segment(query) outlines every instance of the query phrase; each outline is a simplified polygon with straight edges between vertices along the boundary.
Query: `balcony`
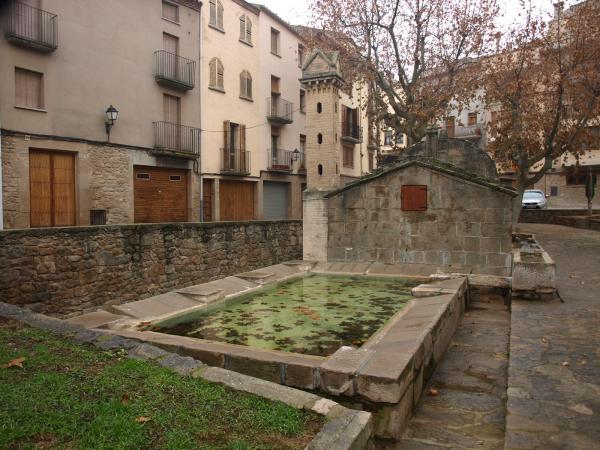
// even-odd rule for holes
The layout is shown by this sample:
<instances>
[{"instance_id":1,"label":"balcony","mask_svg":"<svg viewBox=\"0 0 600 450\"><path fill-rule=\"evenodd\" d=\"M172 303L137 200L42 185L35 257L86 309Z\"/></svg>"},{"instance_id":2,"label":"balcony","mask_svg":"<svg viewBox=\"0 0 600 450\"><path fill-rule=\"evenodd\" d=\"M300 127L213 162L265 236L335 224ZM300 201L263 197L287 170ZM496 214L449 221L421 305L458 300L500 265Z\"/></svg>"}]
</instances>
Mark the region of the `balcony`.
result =
<instances>
[{"instance_id":1,"label":"balcony","mask_svg":"<svg viewBox=\"0 0 600 450\"><path fill-rule=\"evenodd\" d=\"M156 81L161 84L172 88L184 91L193 89L195 85L195 61L187 59L172 53L162 50L154 52L154 76Z\"/></svg>"},{"instance_id":2,"label":"balcony","mask_svg":"<svg viewBox=\"0 0 600 450\"><path fill-rule=\"evenodd\" d=\"M454 136L450 136L448 137L463 138L478 138L482 137L483 133L483 124L473 124L475 125L461 126L456 126L454 132Z\"/></svg>"},{"instance_id":3,"label":"balcony","mask_svg":"<svg viewBox=\"0 0 600 450\"><path fill-rule=\"evenodd\" d=\"M293 103L282 99L278 96L274 96L267 99L267 105L268 109L267 118L269 122L280 124L291 124L293 121Z\"/></svg>"},{"instance_id":4,"label":"balcony","mask_svg":"<svg viewBox=\"0 0 600 450\"><path fill-rule=\"evenodd\" d=\"M221 173L225 175L243 176L250 174L250 152L245 150L229 148L221 148Z\"/></svg>"},{"instance_id":5,"label":"balcony","mask_svg":"<svg viewBox=\"0 0 600 450\"><path fill-rule=\"evenodd\" d=\"M362 143L362 127L351 123L342 123L342 130L341 139L344 141L354 143Z\"/></svg>"},{"instance_id":6,"label":"balcony","mask_svg":"<svg viewBox=\"0 0 600 450\"><path fill-rule=\"evenodd\" d=\"M298 171L299 173L303 173L306 172L306 156L304 152L301 152L299 158L299 162Z\"/></svg>"},{"instance_id":7,"label":"balcony","mask_svg":"<svg viewBox=\"0 0 600 450\"><path fill-rule=\"evenodd\" d=\"M5 37L14 44L30 48L45 53L50 53L58 49L57 28L58 16L49 12L13 0L8 4L4 22Z\"/></svg>"},{"instance_id":8,"label":"balcony","mask_svg":"<svg viewBox=\"0 0 600 450\"><path fill-rule=\"evenodd\" d=\"M154 136L154 145L152 154L163 156L179 157L189 159L197 159L200 154L200 129L167 122L153 122Z\"/></svg>"},{"instance_id":9,"label":"balcony","mask_svg":"<svg viewBox=\"0 0 600 450\"><path fill-rule=\"evenodd\" d=\"M292 172L292 151L280 149L270 149L267 151L268 157L268 170L278 172Z\"/></svg>"}]
</instances>

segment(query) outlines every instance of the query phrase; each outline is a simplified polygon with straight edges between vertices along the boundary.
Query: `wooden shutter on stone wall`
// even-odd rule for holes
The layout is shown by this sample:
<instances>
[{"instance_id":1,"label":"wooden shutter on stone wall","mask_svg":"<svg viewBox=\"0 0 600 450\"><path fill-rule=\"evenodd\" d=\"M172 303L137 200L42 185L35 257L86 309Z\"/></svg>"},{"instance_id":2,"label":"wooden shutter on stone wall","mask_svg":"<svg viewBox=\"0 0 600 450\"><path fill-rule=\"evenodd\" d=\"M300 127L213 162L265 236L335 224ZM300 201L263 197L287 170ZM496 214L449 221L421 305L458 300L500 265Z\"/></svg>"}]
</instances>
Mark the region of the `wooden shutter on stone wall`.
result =
<instances>
[{"instance_id":1,"label":"wooden shutter on stone wall","mask_svg":"<svg viewBox=\"0 0 600 450\"><path fill-rule=\"evenodd\" d=\"M403 211L427 211L428 207L427 185L403 185L401 188L401 203Z\"/></svg>"}]
</instances>

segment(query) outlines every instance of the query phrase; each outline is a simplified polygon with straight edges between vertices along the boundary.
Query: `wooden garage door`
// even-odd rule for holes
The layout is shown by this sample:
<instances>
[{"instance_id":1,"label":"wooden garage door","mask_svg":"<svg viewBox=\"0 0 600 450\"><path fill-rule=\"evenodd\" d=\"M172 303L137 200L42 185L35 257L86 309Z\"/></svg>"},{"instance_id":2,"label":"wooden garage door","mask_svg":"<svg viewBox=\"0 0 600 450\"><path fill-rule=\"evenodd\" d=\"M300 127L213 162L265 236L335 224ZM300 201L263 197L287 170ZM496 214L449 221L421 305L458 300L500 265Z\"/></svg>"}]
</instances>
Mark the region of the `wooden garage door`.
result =
<instances>
[{"instance_id":1,"label":"wooden garage door","mask_svg":"<svg viewBox=\"0 0 600 450\"><path fill-rule=\"evenodd\" d=\"M75 177L74 173L75 163L75 154L32 150L29 157L30 179L30 227L71 226L75 225Z\"/></svg>"},{"instance_id":2,"label":"wooden garage door","mask_svg":"<svg viewBox=\"0 0 600 450\"><path fill-rule=\"evenodd\" d=\"M188 179L187 170L139 166L135 166L134 171L134 214L136 223L150 223L183 222L188 221Z\"/></svg>"},{"instance_id":3,"label":"wooden garage door","mask_svg":"<svg viewBox=\"0 0 600 450\"><path fill-rule=\"evenodd\" d=\"M220 221L231 221L254 220L255 196L255 182L221 180L219 184L220 216Z\"/></svg>"}]
</instances>

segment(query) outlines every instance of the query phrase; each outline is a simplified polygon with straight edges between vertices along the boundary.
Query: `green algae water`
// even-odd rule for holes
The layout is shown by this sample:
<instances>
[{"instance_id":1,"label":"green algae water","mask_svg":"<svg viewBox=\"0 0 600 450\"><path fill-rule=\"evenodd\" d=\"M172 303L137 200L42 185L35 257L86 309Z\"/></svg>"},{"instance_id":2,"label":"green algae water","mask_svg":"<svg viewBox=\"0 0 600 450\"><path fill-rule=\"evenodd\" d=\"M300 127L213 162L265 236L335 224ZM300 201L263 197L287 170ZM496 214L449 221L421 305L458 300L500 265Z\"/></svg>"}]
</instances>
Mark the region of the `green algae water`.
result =
<instances>
[{"instance_id":1,"label":"green algae water","mask_svg":"<svg viewBox=\"0 0 600 450\"><path fill-rule=\"evenodd\" d=\"M314 275L297 279L267 288L263 291L240 297L233 303L195 317L190 321L168 328L157 330L165 333L243 345L259 349L276 350L322 356L328 356L344 345L358 347L362 345L411 299L411 288L418 284L407 280L389 278L349 277L322 275Z\"/></svg>"}]
</instances>

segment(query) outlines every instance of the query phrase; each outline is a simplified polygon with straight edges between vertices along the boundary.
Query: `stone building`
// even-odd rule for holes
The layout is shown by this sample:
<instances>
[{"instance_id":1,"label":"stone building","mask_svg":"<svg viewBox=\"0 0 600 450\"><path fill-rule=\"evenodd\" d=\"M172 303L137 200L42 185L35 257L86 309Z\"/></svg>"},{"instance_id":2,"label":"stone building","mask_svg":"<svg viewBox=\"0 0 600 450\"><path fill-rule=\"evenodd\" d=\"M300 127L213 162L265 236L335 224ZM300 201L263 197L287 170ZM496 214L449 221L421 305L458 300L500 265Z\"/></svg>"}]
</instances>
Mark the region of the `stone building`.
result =
<instances>
[{"instance_id":1,"label":"stone building","mask_svg":"<svg viewBox=\"0 0 600 450\"><path fill-rule=\"evenodd\" d=\"M304 195L304 259L347 263L370 262L386 265L408 264L421 266L422 273L445 272L466 272L510 276L511 252L512 207L516 192L498 182L494 165L488 155L477 147L447 146L439 139L437 131L431 132L425 143L410 157L398 160L348 184L339 169L342 149L337 111L337 91L343 80L335 53L317 51L308 58L301 80L307 91L307 174L308 188Z\"/></svg>"},{"instance_id":2,"label":"stone building","mask_svg":"<svg viewBox=\"0 0 600 450\"><path fill-rule=\"evenodd\" d=\"M200 94L197 62L200 51L200 3L193 0L144 0L85 2L85 6L77 0L11 0L0 4L2 35L0 42L0 114L4 224L5 228L200 220L200 178L196 163L200 149ZM111 104L119 112L113 124L108 116Z\"/></svg>"}]
</instances>

